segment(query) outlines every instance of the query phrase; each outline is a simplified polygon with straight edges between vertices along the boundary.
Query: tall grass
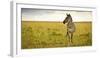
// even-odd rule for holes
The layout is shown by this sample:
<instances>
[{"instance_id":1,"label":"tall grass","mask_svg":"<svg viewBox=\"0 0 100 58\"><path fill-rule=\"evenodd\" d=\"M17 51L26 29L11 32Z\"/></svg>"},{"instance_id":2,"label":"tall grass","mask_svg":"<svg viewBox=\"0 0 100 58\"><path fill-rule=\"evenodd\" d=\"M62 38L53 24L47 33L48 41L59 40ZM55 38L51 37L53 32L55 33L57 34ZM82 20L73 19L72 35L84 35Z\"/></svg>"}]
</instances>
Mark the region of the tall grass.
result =
<instances>
[{"instance_id":1,"label":"tall grass","mask_svg":"<svg viewBox=\"0 0 100 58\"><path fill-rule=\"evenodd\" d=\"M69 38L68 40L68 37L66 37L66 31L67 33L66 27L67 29L66 25L65 25L60 22L43 22L27 21L22 21L22 26L21 31L22 29L21 36L21 48L23 49L38 48L46 48L61 47L68 47L69 45L68 42ZM69 46L71 46L91 46L92 44L92 23L90 22L76 22L75 25L76 26L76 30L73 37L73 44Z\"/></svg>"}]
</instances>

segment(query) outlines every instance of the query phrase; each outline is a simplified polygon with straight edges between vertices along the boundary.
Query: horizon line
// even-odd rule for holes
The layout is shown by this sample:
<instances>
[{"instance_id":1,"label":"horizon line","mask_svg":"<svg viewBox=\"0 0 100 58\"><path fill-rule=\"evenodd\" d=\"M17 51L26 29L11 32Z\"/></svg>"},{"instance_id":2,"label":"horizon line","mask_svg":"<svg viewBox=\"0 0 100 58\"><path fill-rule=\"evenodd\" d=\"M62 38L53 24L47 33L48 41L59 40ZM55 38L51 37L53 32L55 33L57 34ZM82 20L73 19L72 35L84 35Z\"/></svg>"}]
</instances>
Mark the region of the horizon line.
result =
<instances>
[{"instance_id":1,"label":"horizon line","mask_svg":"<svg viewBox=\"0 0 100 58\"><path fill-rule=\"evenodd\" d=\"M22 20L20 21L27 22L64 22L62 21L27 21L23 20L25 21ZM75 22L93 22L91 21L72 21Z\"/></svg>"}]
</instances>

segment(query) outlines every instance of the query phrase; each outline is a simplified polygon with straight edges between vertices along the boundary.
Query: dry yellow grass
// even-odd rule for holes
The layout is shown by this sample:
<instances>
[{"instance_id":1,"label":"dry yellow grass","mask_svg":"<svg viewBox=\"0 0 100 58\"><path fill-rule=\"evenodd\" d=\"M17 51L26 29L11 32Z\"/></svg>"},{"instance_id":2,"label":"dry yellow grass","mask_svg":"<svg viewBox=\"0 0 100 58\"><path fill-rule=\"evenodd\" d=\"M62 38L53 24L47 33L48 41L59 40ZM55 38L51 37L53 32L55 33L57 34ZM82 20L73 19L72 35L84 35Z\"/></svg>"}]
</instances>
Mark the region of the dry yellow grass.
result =
<instances>
[{"instance_id":1,"label":"dry yellow grass","mask_svg":"<svg viewBox=\"0 0 100 58\"><path fill-rule=\"evenodd\" d=\"M22 21L22 27L21 31L22 29L21 36L21 45L22 49L37 48L46 48L61 47L67 47L69 46L68 43L68 38L66 36L66 31L67 33L66 28L67 28L66 25L65 25L61 22L44 22L28 21ZM73 42L70 46L91 46L92 44L92 23L90 22L75 22L76 30L73 37Z\"/></svg>"}]
</instances>

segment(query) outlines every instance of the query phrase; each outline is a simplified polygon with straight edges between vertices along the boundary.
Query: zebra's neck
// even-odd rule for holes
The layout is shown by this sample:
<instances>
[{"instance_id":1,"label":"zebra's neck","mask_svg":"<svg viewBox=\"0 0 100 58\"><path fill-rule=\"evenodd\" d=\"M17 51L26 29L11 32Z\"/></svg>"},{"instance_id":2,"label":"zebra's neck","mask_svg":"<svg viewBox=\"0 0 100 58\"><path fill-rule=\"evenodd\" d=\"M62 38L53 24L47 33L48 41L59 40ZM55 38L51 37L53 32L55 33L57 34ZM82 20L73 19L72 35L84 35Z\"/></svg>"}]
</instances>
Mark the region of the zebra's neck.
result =
<instances>
[{"instance_id":1,"label":"zebra's neck","mask_svg":"<svg viewBox=\"0 0 100 58\"><path fill-rule=\"evenodd\" d=\"M67 22L69 23L73 23L72 19Z\"/></svg>"}]
</instances>

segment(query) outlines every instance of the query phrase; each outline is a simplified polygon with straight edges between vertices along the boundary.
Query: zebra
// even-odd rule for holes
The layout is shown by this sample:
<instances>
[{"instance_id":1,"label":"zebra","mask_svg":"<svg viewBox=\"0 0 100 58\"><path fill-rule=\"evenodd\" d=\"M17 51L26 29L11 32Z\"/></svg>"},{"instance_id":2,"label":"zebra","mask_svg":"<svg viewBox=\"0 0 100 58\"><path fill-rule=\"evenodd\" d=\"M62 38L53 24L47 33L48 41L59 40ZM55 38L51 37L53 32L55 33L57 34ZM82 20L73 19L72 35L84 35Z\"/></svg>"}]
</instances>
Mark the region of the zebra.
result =
<instances>
[{"instance_id":1,"label":"zebra","mask_svg":"<svg viewBox=\"0 0 100 58\"><path fill-rule=\"evenodd\" d=\"M71 15L69 14L65 14L67 15L63 22L63 24L66 24L67 22L67 32L66 36L68 36L70 44L71 43L73 43L72 39L73 41L73 32L74 34L76 27L75 29L75 24L74 23Z\"/></svg>"}]
</instances>

